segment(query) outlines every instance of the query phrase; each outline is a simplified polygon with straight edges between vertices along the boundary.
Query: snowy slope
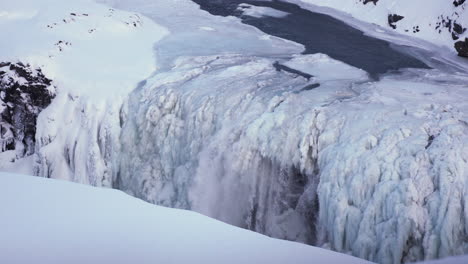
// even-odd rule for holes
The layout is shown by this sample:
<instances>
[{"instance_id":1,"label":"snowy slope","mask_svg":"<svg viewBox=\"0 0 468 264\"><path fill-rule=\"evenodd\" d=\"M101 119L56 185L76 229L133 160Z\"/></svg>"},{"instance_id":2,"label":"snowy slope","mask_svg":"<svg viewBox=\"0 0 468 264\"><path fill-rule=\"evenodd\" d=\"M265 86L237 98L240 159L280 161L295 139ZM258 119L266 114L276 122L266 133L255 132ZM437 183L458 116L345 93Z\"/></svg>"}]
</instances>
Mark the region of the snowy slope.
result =
<instances>
[{"instance_id":1,"label":"snowy slope","mask_svg":"<svg viewBox=\"0 0 468 264\"><path fill-rule=\"evenodd\" d=\"M0 232L2 236L0 240L0 262L12 264L19 263L202 263L309 263L313 261L320 263L330 262L337 263L369 263L363 260L330 251L295 243L278 240L225 224L193 212L164 208L146 203L115 190L95 188L72 183L27 176L0 173L0 184L3 188L0 194Z\"/></svg>"},{"instance_id":2,"label":"snowy slope","mask_svg":"<svg viewBox=\"0 0 468 264\"><path fill-rule=\"evenodd\" d=\"M463 264L468 262L468 256L466 255L464 256L450 257L438 260L427 261L423 263L430 264Z\"/></svg>"},{"instance_id":3,"label":"snowy slope","mask_svg":"<svg viewBox=\"0 0 468 264\"><path fill-rule=\"evenodd\" d=\"M402 34L422 39L450 49L455 53L454 43L458 41L464 41L468 36L468 2L462 0L379 0L285 0L287 1L300 4L306 8L315 8L306 4L311 4L324 7L329 7L350 14L355 18L369 23L373 23ZM464 56L468 56L467 52Z\"/></svg>"},{"instance_id":4,"label":"snowy slope","mask_svg":"<svg viewBox=\"0 0 468 264\"><path fill-rule=\"evenodd\" d=\"M20 61L42 69L45 74L59 85L61 92L65 90L75 96L83 95L100 102L104 99L115 99L131 90L140 81L152 73L155 69L154 56L151 56L153 44L169 33L167 29L137 14L128 12L118 11L90 0L75 0L66 2L57 0L43 0L39 1L29 0L9 1L1 0L0 29L9 40L0 42L0 61Z\"/></svg>"}]
</instances>

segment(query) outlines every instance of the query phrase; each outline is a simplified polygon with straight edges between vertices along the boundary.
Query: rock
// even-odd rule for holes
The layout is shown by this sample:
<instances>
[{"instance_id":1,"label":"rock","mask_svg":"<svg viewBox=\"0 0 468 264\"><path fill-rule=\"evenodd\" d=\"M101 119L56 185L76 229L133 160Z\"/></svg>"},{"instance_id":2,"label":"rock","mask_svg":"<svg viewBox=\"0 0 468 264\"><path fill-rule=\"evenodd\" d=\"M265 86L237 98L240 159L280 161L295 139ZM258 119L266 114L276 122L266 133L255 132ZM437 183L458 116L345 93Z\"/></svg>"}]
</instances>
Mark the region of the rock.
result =
<instances>
[{"instance_id":1,"label":"rock","mask_svg":"<svg viewBox=\"0 0 468 264\"><path fill-rule=\"evenodd\" d=\"M389 26L393 28L394 29L396 29L396 22L397 22L403 19L404 17L405 16L401 16L396 14L392 14L388 15L388 22Z\"/></svg>"},{"instance_id":2,"label":"rock","mask_svg":"<svg viewBox=\"0 0 468 264\"><path fill-rule=\"evenodd\" d=\"M453 3L454 6L457 7L463 4L466 0L455 0Z\"/></svg>"},{"instance_id":3,"label":"rock","mask_svg":"<svg viewBox=\"0 0 468 264\"><path fill-rule=\"evenodd\" d=\"M375 6L376 4L379 0L365 0L363 1L364 5L370 2L374 3Z\"/></svg>"},{"instance_id":4,"label":"rock","mask_svg":"<svg viewBox=\"0 0 468 264\"><path fill-rule=\"evenodd\" d=\"M459 41L455 43L455 48L457 51L459 56L468 58L468 38L464 38L466 39L463 41Z\"/></svg>"},{"instance_id":5,"label":"rock","mask_svg":"<svg viewBox=\"0 0 468 264\"><path fill-rule=\"evenodd\" d=\"M462 28L464 27L462 25L455 22L453 23L453 27L452 36L453 40L458 40L460 35L462 35L466 30L466 28Z\"/></svg>"},{"instance_id":6,"label":"rock","mask_svg":"<svg viewBox=\"0 0 468 264\"><path fill-rule=\"evenodd\" d=\"M0 152L11 150L16 150L16 157L20 158L34 153L35 142L36 124L37 117L42 110L50 104L54 94L54 88L51 84L51 80L46 78L43 74L40 69L33 69L28 65L20 63L0 62Z\"/></svg>"}]
</instances>

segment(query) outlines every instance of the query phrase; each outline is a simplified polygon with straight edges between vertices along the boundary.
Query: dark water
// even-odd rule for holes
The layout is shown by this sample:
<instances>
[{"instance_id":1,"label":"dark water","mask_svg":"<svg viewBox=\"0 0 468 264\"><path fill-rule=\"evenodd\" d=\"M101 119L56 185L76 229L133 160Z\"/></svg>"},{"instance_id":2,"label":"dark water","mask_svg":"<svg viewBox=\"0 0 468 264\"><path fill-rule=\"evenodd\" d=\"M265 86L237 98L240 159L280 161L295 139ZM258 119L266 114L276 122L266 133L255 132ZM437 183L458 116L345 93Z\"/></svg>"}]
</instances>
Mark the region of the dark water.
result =
<instances>
[{"instance_id":1,"label":"dark water","mask_svg":"<svg viewBox=\"0 0 468 264\"><path fill-rule=\"evenodd\" d=\"M413 57L397 50L403 48L385 41L367 36L360 31L347 25L343 22L327 15L316 13L303 9L296 5L279 1L273 1L269 2L263 1L235 0L192 0L200 5L202 9L207 11L214 15L226 16L233 15L241 18L244 23L254 26L268 34L303 44L305 48L304 54L323 53L333 58L362 69L374 76L402 68L429 68L425 63ZM242 12L236 9L240 3L269 7L291 14L283 18L268 17L256 18L242 15Z\"/></svg>"}]
</instances>

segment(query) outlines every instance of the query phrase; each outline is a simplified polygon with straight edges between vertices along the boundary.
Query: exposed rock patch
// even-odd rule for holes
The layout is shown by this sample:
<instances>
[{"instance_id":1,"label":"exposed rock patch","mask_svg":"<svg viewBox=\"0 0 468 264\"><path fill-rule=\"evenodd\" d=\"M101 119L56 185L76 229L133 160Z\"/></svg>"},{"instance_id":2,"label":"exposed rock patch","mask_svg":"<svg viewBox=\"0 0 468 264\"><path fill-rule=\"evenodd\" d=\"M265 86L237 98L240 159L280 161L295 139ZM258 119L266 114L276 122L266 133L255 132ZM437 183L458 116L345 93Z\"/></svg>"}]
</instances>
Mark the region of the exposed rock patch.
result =
<instances>
[{"instance_id":1,"label":"exposed rock patch","mask_svg":"<svg viewBox=\"0 0 468 264\"><path fill-rule=\"evenodd\" d=\"M372 2L375 6L376 4L376 3L380 0L364 0L363 3L366 4L370 2Z\"/></svg>"},{"instance_id":2,"label":"exposed rock patch","mask_svg":"<svg viewBox=\"0 0 468 264\"><path fill-rule=\"evenodd\" d=\"M453 3L455 7L457 7L463 4L463 2L464 4L466 0L455 0Z\"/></svg>"},{"instance_id":3,"label":"exposed rock patch","mask_svg":"<svg viewBox=\"0 0 468 264\"><path fill-rule=\"evenodd\" d=\"M468 38L464 38L466 39L463 41L459 41L455 43L455 48L457 51L459 56L468 58Z\"/></svg>"},{"instance_id":4,"label":"exposed rock patch","mask_svg":"<svg viewBox=\"0 0 468 264\"><path fill-rule=\"evenodd\" d=\"M454 22L453 27L452 36L453 40L458 40L460 35L461 35L467 30L461 24Z\"/></svg>"},{"instance_id":5,"label":"exposed rock patch","mask_svg":"<svg viewBox=\"0 0 468 264\"><path fill-rule=\"evenodd\" d=\"M15 150L17 159L34 153L36 126L37 117L42 110L50 104L55 94L55 90L50 79L46 78L40 69L33 69L31 66L20 63L0 62L0 148L0 152L11 150Z\"/></svg>"},{"instance_id":6,"label":"exposed rock patch","mask_svg":"<svg viewBox=\"0 0 468 264\"><path fill-rule=\"evenodd\" d=\"M404 16L402 16L395 14L390 14L388 17L388 22L389 26L393 28L394 29L398 28L396 27L396 23L404 18Z\"/></svg>"}]
</instances>

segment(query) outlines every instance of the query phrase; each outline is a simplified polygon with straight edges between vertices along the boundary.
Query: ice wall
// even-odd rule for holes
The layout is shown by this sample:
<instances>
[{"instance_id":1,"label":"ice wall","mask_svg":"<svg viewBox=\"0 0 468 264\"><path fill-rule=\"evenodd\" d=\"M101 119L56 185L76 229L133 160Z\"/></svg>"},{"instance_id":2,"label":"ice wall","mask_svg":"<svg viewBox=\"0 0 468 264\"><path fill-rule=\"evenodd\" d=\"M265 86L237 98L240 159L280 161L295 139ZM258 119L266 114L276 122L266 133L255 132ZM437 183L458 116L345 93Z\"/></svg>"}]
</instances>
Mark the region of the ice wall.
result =
<instances>
[{"instance_id":1,"label":"ice wall","mask_svg":"<svg viewBox=\"0 0 468 264\"><path fill-rule=\"evenodd\" d=\"M120 104L114 101L98 106L85 98L65 93L59 93L50 106L40 113L37 123L36 142L34 169L35 174L43 177L64 179L95 186L111 187L118 171L118 167L120 122Z\"/></svg>"}]
</instances>

